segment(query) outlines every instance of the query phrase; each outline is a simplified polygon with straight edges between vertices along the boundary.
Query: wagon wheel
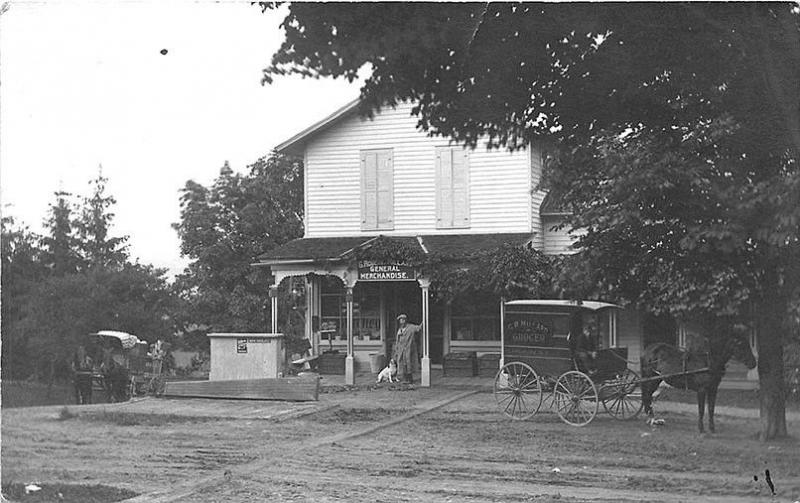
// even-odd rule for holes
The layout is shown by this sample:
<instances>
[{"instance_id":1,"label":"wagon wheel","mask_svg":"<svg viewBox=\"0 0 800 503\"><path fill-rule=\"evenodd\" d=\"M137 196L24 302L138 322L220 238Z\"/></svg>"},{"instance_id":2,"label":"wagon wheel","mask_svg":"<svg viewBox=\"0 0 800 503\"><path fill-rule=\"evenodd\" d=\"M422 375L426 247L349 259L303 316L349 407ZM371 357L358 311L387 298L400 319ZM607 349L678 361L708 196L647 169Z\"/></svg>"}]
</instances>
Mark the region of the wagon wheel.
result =
<instances>
[{"instance_id":1,"label":"wagon wheel","mask_svg":"<svg viewBox=\"0 0 800 503\"><path fill-rule=\"evenodd\" d=\"M629 369L625 369L625 371L615 379L605 382L601 388L600 392L605 410L615 418L621 420L626 420L636 418L639 414L643 407L639 376L633 371Z\"/></svg>"},{"instance_id":2,"label":"wagon wheel","mask_svg":"<svg viewBox=\"0 0 800 503\"><path fill-rule=\"evenodd\" d=\"M517 420L527 419L537 413L542 403L542 392L539 378L533 368L523 362L512 362L503 366L496 375L494 386L494 395L498 406L502 413L511 418Z\"/></svg>"},{"instance_id":3,"label":"wagon wheel","mask_svg":"<svg viewBox=\"0 0 800 503\"><path fill-rule=\"evenodd\" d=\"M557 413L565 423L575 426L585 426L593 420L599 408L599 403L597 390L591 379L584 373L577 371L570 371L561 375L556 382L553 393L553 400Z\"/></svg>"}]
</instances>

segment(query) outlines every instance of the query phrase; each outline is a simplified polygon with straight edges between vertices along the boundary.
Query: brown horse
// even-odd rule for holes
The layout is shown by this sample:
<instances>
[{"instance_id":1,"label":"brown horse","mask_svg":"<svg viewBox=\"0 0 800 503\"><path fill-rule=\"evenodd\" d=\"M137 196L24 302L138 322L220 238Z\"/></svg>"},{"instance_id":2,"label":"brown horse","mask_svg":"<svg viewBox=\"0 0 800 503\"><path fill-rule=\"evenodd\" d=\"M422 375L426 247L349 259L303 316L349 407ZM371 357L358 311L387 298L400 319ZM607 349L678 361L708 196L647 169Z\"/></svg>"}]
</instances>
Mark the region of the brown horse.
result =
<instances>
[{"instance_id":1,"label":"brown horse","mask_svg":"<svg viewBox=\"0 0 800 503\"><path fill-rule=\"evenodd\" d=\"M642 385L642 399L645 411L650 419L653 419L652 399L653 393L663 379L671 387L689 389L697 392L698 414L698 426L700 433L704 432L703 418L706 400L708 404L708 419L710 432L715 432L714 411L717 392L721 380L724 376L726 365L731 358L738 360L751 369L756 366L756 360L751 350L747 339L741 331L732 331L727 334L705 338L704 344L682 350L664 343L659 343L648 346L641 355ZM671 376L659 380L658 376ZM707 367L708 371L696 372Z\"/></svg>"}]
</instances>

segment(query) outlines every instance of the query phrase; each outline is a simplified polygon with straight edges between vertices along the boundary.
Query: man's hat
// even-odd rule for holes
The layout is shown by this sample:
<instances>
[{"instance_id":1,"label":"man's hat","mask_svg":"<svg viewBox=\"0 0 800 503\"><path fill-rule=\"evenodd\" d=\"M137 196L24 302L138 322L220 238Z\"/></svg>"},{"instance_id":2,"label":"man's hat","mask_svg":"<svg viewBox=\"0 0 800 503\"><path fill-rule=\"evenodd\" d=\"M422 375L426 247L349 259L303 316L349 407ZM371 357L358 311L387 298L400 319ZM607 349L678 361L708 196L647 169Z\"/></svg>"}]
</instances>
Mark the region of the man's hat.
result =
<instances>
[{"instance_id":1,"label":"man's hat","mask_svg":"<svg viewBox=\"0 0 800 503\"><path fill-rule=\"evenodd\" d=\"M397 320L403 319L407 319L407 315L405 314L401 314L397 316Z\"/></svg>"}]
</instances>

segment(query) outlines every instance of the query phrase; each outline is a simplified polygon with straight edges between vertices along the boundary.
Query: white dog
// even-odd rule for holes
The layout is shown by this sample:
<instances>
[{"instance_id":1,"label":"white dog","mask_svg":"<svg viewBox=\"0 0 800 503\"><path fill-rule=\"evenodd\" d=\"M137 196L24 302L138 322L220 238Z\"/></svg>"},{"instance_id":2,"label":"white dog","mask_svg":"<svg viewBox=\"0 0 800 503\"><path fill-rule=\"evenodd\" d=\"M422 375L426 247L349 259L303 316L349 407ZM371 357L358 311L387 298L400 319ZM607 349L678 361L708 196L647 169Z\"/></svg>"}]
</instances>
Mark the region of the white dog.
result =
<instances>
[{"instance_id":1,"label":"white dog","mask_svg":"<svg viewBox=\"0 0 800 503\"><path fill-rule=\"evenodd\" d=\"M379 374L376 383L387 381L391 383L398 381L397 376L397 365L394 359L390 359L388 366L383 369Z\"/></svg>"}]
</instances>

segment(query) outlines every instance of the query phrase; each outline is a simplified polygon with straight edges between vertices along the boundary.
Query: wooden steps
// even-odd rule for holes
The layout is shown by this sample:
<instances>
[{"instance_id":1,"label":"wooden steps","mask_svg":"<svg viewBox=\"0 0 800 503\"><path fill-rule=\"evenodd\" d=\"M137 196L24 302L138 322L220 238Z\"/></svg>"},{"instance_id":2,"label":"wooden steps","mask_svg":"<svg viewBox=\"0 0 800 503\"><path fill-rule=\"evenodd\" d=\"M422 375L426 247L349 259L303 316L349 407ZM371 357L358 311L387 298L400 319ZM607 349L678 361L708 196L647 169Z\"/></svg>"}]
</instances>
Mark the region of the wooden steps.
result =
<instances>
[{"instance_id":1,"label":"wooden steps","mask_svg":"<svg viewBox=\"0 0 800 503\"><path fill-rule=\"evenodd\" d=\"M315 377L305 377L301 378L288 378L210 381L178 381L165 383L164 397L173 397L266 400L299 401L317 401L319 392L319 379Z\"/></svg>"}]
</instances>

